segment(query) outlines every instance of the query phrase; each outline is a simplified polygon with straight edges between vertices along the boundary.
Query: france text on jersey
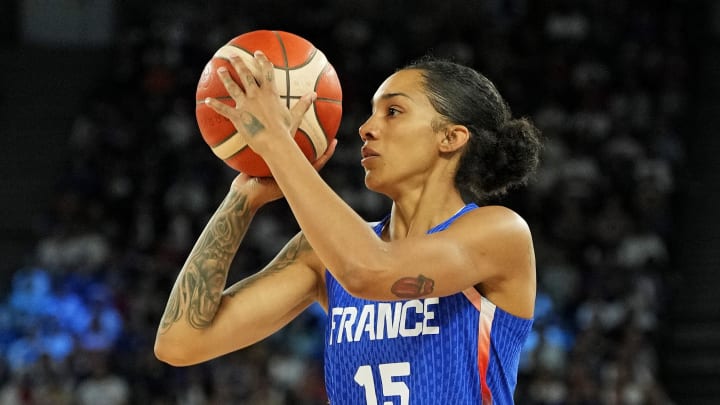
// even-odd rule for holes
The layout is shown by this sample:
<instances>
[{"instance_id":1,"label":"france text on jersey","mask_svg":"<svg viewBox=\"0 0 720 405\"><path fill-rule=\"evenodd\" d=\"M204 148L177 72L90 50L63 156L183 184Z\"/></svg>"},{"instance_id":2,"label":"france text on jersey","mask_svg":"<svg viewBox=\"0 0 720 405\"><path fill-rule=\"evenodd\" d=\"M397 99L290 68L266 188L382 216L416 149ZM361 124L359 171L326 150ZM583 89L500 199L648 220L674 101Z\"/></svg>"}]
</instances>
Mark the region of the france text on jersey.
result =
<instances>
[{"instance_id":1,"label":"france text on jersey","mask_svg":"<svg viewBox=\"0 0 720 405\"><path fill-rule=\"evenodd\" d=\"M349 342L356 342L365 339L374 340L391 339L399 337L409 337L439 334L440 328L435 317L435 309L439 302L439 298L429 298L421 300L412 300L389 303L382 302L365 305L361 308L355 307L333 307L330 313L331 319L331 328L328 345Z\"/></svg>"}]
</instances>

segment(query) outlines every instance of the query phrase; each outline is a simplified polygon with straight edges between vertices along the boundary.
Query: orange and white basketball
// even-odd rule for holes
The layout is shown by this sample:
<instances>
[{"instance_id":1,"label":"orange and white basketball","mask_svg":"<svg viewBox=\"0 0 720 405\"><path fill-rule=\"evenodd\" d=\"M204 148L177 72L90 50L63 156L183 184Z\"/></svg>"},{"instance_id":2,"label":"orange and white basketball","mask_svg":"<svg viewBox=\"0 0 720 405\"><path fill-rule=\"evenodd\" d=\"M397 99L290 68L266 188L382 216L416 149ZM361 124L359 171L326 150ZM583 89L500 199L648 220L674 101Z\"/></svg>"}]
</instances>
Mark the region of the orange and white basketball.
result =
<instances>
[{"instance_id":1,"label":"orange and white basketball","mask_svg":"<svg viewBox=\"0 0 720 405\"><path fill-rule=\"evenodd\" d=\"M306 39L291 33L281 31L259 30L239 35L218 49L205 67L199 80L196 93L196 118L202 136L215 155L231 167L256 178L271 176L270 170L260 156L251 149L229 120L218 114L204 103L205 98L211 97L234 107L234 101L228 94L216 71L221 66L227 67L236 83L241 84L229 61L232 56L238 56L247 62L251 61L256 50L262 50L274 67L274 80L281 99L290 108L304 95L312 91L318 94L313 106L305 115L294 138L303 153L310 161L314 161L325 152L330 141L335 138L340 124L342 112L342 91L337 73L324 54Z\"/></svg>"}]
</instances>

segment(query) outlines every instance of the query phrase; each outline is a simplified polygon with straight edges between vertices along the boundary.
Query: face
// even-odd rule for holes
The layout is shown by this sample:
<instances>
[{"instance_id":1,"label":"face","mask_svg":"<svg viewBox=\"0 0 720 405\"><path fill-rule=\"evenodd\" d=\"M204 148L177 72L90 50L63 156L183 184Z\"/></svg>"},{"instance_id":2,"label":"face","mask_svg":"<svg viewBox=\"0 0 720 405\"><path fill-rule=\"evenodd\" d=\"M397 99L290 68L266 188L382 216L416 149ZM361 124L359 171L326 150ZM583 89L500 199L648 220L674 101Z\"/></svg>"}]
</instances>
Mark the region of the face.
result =
<instances>
[{"instance_id":1,"label":"face","mask_svg":"<svg viewBox=\"0 0 720 405\"><path fill-rule=\"evenodd\" d=\"M390 192L389 187L411 187L423 183L439 156L438 149L438 135L433 129L431 123L440 116L433 107L425 93L420 70L403 70L394 74L382 83L374 95L372 101L372 114L358 130L363 143L361 163L366 173L365 181L368 188L381 192Z\"/></svg>"}]
</instances>

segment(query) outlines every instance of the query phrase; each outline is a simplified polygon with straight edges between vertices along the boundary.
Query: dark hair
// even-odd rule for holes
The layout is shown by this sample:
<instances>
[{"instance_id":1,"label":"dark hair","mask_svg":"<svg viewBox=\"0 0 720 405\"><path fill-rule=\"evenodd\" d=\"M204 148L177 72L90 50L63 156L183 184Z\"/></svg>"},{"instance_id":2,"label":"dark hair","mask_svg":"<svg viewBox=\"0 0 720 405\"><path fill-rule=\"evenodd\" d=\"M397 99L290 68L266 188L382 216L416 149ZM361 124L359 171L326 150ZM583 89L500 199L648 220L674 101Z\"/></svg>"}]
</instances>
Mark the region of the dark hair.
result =
<instances>
[{"instance_id":1,"label":"dark hair","mask_svg":"<svg viewBox=\"0 0 720 405\"><path fill-rule=\"evenodd\" d=\"M406 66L401 70L412 69L421 70L425 88L429 99L434 108L446 121L435 123L437 131L447 124L458 124L467 127L470 133L470 138L461 158L458 170L455 176L455 184L462 193L471 195L479 200L504 194L513 187L525 184L538 165L541 147L540 132L528 118L513 118L510 109L492 82L474 69L449 61L427 56Z\"/></svg>"}]
</instances>

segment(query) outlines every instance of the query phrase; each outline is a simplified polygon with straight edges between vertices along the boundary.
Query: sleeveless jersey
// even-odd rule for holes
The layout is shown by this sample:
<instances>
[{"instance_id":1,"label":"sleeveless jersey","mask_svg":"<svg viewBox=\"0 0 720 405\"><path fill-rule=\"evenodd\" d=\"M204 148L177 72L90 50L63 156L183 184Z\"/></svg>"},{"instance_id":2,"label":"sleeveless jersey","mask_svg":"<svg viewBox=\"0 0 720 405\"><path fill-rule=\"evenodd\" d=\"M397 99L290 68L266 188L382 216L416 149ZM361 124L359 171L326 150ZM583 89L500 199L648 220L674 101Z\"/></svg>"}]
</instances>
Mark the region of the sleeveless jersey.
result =
<instances>
[{"instance_id":1,"label":"sleeveless jersey","mask_svg":"<svg viewBox=\"0 0 720 405\"><path fill-rule=\"evenodd\" d=\"M330 405L419 405L512 404L521 349L531 329L533 319L523 319L507 313L480 295L474 288L446 297L390 301L386 302L366 300L350 296L328 270L326 277L328 300L328 313L325 337L325 379ZM432 233L444 230L457 218L477 206L470 203L449 219L427 232ZM375 233L380 234L386 219L374 225Z\"/></svg>"}]
</instances>

